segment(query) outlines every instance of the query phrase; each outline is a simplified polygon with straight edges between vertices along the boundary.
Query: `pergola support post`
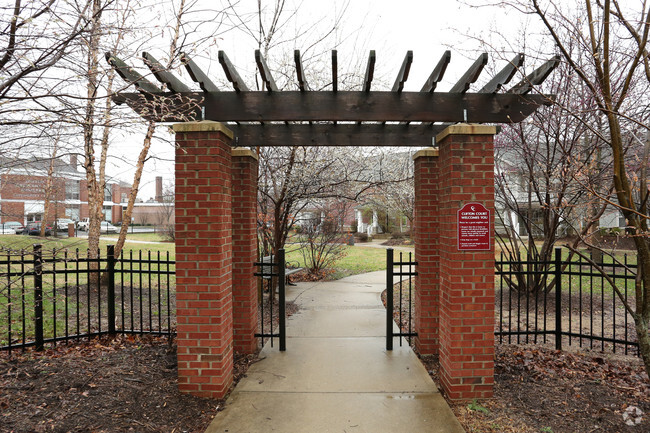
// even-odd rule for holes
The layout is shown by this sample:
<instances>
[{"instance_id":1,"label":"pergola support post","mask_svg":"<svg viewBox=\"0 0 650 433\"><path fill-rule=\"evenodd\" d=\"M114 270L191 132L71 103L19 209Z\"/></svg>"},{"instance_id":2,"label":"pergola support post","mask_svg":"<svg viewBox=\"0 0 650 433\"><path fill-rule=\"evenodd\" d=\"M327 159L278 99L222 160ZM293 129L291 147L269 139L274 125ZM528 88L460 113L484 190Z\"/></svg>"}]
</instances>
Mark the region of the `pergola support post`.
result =
<instances>
[{"instance_id":1,"label":"pergola support post","mask_svg":"<svg viewBox=\"0 0 650 433\"><path fill-rule=\"evenodd\" d=\"M493 139L498 129L493 126L460 124L449 127L435 138L440 147L439 160L439 242L440 324L439 333L440 379L442 387L451 400L467 400L492 397L494 381L494 304L495 300L494 275L494 249L492 235L494 224L494 170ZM489 212L489 240L483 250L469 249L459 243L459 210L467 203L481 203Z\"/></svg>"},{"instance_id":2,"label":"pergola support post","mask_svg":"<svg viewBox=\"0 0 650 433\"><path fill-rule=\"evenodd\" d=\"M415 300L414 304L415 314L416 347L419 353L425 355L438 354L439 350L439 260L439 232L438 228L439 210L439 180L438 149L427 149L417 152L414 156L414 183L415 187L414 224L415 256L418 262L418 276L416 280Z\"/></svg>"},{"instance_id":3,"label":"pergola support post","mask_svg":"<svg viewBox=\"0 0 650 433\"><path fill-rule=\"evenodd\" d=\"M250 354L256 352L258 345L258 340L255 336L258 324L258 296L254 265L257 260L257 200L258 158L256 154L247 148L234 148L232 152L232 227L233 249L233 309L234 331L234 352Z\"/></svg>"},{"instance_id":4,"label":"pergola support post","mask_svg":"<svg viewBox=\"0 0 650 433\"><path fill-rule=\"evenodd\" d=\"M231 150L232 132L220 122L192 122L173 125L176 136L176 178L175 197L177 323L178 384L180 391L203 397L223 398L230 388L233 378L232 256L231 185Z\"/></svg>"}]
</instances>

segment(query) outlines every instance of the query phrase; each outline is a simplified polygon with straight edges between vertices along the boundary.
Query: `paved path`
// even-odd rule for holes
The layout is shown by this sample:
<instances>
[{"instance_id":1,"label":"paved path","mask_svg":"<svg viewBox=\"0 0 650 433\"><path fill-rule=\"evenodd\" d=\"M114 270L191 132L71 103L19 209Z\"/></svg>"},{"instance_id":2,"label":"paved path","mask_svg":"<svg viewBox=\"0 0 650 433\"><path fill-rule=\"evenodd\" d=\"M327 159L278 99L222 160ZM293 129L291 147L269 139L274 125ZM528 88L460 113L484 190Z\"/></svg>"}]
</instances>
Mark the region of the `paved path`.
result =
<instances>
[{"instance_id":1,"label":"paved path","mask_svg":"<svg viewBox=\"0 0 650 433\"><path fill-rule=\"evenodd\" d=\"M287 351L282 353L267 343L261 354L263 360L253 365L231 394L224 411L217 415L205 433L278 432L357 432L362 433L405 432L461 433L463 430L418 359L406 344L400 348L396 338L393 351L385 351L385 312L380 297L385 285L385 272L375 272L326 283L301 283L289 289L287 299L296 301L302 309L287 321Z\"/></svg>"}]
</instances>

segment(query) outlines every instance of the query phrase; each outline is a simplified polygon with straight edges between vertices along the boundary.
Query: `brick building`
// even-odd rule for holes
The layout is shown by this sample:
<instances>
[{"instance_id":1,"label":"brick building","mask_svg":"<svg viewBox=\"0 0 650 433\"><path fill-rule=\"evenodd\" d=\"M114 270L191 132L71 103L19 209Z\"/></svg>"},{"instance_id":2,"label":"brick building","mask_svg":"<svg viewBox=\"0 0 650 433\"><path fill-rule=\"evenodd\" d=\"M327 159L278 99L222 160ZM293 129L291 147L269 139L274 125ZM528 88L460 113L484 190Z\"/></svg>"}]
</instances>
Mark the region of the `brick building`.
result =
<instances>
[{"instance_id":1,"label":"brick building","mask_svg":"<svg viewBox=\"0 0 650 433\"><path fill-rule=\"evenodd\" d=\"M17 221L23 224L34 221L41 221L45 208L47 180L51 159L16 159L0 158L0 222ZM59 158L54 161L52 187L50 199L51 203L51 212L48 219L52 223L56 218L69 218L76 221L88 217L88 190L84 172L78 170L76 155L71 155L68 163ZM129 196L131 185L118 181L108 180L106 187L103 206L104 219L115 223L122 221L122 209Z\"/></svg>"}]
</instances>

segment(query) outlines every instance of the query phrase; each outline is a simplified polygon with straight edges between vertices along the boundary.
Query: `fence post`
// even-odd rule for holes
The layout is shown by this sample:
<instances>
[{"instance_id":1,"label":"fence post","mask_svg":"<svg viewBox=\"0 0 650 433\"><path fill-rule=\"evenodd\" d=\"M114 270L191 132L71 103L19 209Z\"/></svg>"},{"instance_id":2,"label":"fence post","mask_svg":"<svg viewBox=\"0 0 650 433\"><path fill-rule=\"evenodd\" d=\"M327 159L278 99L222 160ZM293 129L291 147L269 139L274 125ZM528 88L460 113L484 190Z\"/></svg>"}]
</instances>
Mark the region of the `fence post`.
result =
<instances>
[{"instance_id":1,"label":"fence post","mask_svg":"<svg viewBox=\"0 0 650 433\"><path fill-rule=\"evenodd\" d=\"M386 350L393 350L393 273L394 251L392 248L387 249L386 294Z\"/></svg>"},{"instance_id":2,"label":"fence post","mask_svg":"<svg viewBox=\"0 0 650 433\"><path fill-rule=\"evenodd\" d=\"M556 248L555 251L555 341L556 350L562 350L562 304L561 293L562 287L561 283L562 275L562 271L561 248Z\"/></svg>"},{"instance_id":3,"label":"fence post","mask_svg":"<svg viewBox=\"0 0 650 433\"><path fill-rule=\"evenodd\" d=\"M108 291L107 295L108 301L108 330L109 334L116 334L115 315L115 274L114 276L115 268L115 245L107 245L107 255Z\"/></svg>"},{"instance_id":4,"label":"fence post","mask_svg":"<svg viewBox=\"0 0 650 433\"><path fill-rule=\"evenodd\" d=\"M286 266L285 259L285 249L279 249L277 256L279 280L279 306L278 304L279 312L279 337L280 351L286 351L286 323L285 294L285 284L286 280L285 271ZM273 296L273 290L271 284L271 296Z\"/></svg>"},{"instance_id":5,"label":"fence post","mask_svg":"<svg viewBox=\"0 0 650 433\"><path fill-rule=\"evenodd\" d=\"M33 244L34 264L34 298L35 330L35 336L36 350L43 350L44 346L43 323L43 307L42 302L43 298L42 287L42 273L43 269L42 252L42 248L41 244Z\"/></svg>"}]
</instances>

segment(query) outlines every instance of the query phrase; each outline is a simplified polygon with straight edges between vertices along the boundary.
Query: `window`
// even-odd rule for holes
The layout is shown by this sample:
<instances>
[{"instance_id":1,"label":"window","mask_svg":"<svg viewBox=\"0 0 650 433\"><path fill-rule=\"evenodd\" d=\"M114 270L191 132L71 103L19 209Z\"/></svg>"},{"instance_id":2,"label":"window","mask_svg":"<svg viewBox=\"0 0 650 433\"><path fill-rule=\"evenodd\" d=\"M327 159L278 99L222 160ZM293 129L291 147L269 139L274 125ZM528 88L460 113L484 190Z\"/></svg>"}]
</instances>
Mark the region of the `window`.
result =
<instances>
[{"instance_id":1,"label":"window","mask_svg":"<svg viewBox=\"0 0 650 433\"><path fill-rule=\"evenodd\" d=\"M75 221L78 221L80 218L80 205L76 204L74 205L67 205L65 211L66 217Z\"/></svg>"},{"instance_id":2,"label":"window","mask_svg":"<svg viewBox=\"0 0 650 433\"><path fill-rule=\"evenodd\" d=\"M65 196L66 200L80 200L80 181L76 180L67 180L65 187L66 194Z\"/></svg>"},{"instance_id":3,"label":"window","mask_svg":"<svg viewBox=\"0 0 650 433\"><path fill-rule=\"evenodd\" d=\"M104 192L104 201L112 202L113 200L112 198L111 185L107 185Z\"/></svg>"},{"instance_id":4,"label":"window","mask_svg":"<svg viewBox=\"0 0 650 433\"><path fill-rule=\"evenodd\" d=\"M102 211L103 216L103 220L106 221L111 222L112 220L112 206L103 206Z\"/></svg>"}]
</instances>

